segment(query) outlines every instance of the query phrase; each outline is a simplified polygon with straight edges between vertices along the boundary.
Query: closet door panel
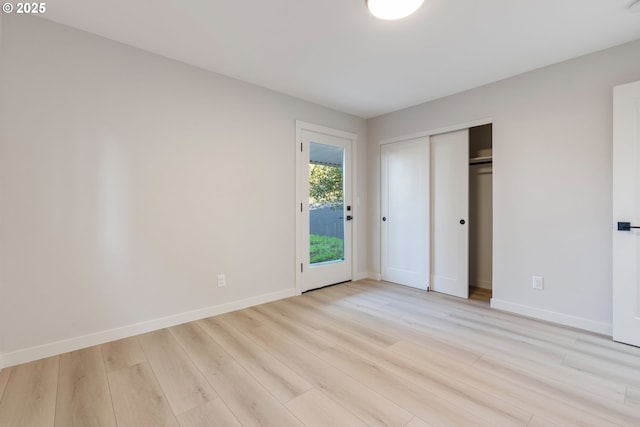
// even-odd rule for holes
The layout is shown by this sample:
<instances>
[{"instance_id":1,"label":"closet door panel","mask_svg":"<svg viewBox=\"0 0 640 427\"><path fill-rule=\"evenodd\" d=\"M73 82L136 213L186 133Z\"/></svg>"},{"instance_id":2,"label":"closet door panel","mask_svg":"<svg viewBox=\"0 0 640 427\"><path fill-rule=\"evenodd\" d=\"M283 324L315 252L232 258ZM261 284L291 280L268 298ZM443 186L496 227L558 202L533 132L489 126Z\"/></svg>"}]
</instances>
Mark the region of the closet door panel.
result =
<instances>
[{"instance_id":1,"label":"closet door panel","mask_svg":"<svg viewBox=\"0 0 640 427\"><path fill-rule=\"evenodd\" d=\"M389 144L381 145L381 228L382 242L381 265L382 279L388 281L421 289L427 289L429 277L429 138L425 137Z\"/></svg>"},{"instance_id":2,"label":"closet door panel","mask_svg":"<svg viewBox=\"0 0 640 427\"><path fill-rule=\"evenodd\" d=\"M468 165L469 151L469 131L465 130L437 135L431 137L431 244L431 258L432 290L468 299L468 221L469 199L469 169Z\"/></svg>"}]
</instances>

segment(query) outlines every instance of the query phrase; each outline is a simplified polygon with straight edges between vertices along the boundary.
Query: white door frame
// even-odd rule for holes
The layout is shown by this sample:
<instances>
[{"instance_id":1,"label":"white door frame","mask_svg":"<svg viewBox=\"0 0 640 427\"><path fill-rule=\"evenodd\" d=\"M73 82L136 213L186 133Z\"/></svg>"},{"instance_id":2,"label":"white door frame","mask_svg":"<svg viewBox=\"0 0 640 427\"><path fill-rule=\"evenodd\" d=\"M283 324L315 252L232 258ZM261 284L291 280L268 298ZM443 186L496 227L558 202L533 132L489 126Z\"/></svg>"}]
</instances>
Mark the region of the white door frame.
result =
<instances>
[{"instance_id":1,"label":"white door frame","mask_svg":"<svg viewBox=\"0 0 640 427\"><path fill-rule=\"evenodd\" d=\"M309 180L305 169L303 168L301 159L303 155L301 148L302 140L301 134L304 130L341 138L346 139L351 141L351 164L346 166L350 168L351 178L351 186L350 191L352 195L353 217L354 217L351 228L351 277L353 280L354 274L354 266L358 252L357 241L357 222L360 213L358 209L359 205L357 196L354 190L357 188L357 171L356 167L357 149L357 134L310 123L298 120L296 120L296 138L295 142L296 158L296 196L295 213L296 259L295 265L296 279L296 295L302 294L302 267L305 253L308 249L301 244L302 238L302 233L308 233L308 230L302 230L302 214L308 214L308 212L303 212L301 207L305 205L305 200L308 204L308 194L305 194L302 183Z\"/></svg>"},{"instance_id":2,"label":"white door frame","mask_svg":"<svg viewBox=\"0 0 640 427\"><path fill-rule=\"evenodd\" d=\"M424 137L429 137L437 135L470 128L494 123L492 118L484 118L477 120L430 130L418 132L381 140L378 145L382 145L407 140Z\"/></svg>"}]
</instances>

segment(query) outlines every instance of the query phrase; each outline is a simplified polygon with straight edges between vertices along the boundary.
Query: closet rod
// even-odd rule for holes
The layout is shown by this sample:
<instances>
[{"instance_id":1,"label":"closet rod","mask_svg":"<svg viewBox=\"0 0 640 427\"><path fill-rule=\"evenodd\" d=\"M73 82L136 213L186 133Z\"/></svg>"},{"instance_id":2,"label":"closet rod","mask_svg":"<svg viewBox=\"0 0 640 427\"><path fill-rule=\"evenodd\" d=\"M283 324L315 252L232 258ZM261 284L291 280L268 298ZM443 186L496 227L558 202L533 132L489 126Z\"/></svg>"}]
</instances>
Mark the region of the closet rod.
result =
<instances>
[{"instance_id":1,"label":"closet rod","mask_svg":"<svg viewBox=\"0 0 640 427\"><path fill-rule=\"evenodd\" d=\"M488 164L492 164L492 160L490 159L471 159L469 162L470 165L479 165Z\"/></svg>"}]
</instances>

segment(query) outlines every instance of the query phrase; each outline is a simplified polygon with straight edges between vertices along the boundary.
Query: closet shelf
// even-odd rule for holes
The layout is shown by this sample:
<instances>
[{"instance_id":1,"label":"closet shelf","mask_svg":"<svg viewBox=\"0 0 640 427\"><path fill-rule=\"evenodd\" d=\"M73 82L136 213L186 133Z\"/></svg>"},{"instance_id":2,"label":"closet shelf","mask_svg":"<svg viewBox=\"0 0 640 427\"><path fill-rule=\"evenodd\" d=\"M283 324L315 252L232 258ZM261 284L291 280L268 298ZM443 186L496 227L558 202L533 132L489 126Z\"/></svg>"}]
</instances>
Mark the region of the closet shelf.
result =
<instances>
[{"instance_id":1,"label":"closet shelf","mask_svg":"<svg viewBox=\"0 0 640 427\"><path fill-rule=\"evenodd\" d=\"M469 159L469 163L470 165L479 164L485 164L492 163L492 156L484 156L482 157L477 157Z\"/></svg>"}]
</instances>

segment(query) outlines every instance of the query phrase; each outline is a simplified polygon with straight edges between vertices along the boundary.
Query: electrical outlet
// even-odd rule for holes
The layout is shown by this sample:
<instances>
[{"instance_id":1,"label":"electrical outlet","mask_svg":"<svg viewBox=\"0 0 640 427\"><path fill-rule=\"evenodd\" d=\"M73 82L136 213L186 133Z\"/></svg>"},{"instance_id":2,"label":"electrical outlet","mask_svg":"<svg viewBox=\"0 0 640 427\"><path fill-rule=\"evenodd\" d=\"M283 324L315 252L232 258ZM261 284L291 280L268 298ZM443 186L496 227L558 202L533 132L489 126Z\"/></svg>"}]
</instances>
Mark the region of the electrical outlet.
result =
<instances>
[{"instance_id":1,"label":"electrical outlet","mask_svg":"<svg viewBox=\"0 0 640 427\"><path fill-rule=\"evenodd\" d=\"M217 278L218 282L218 287L225 287L226 285L226 279L225 274L218 274Z\"/></svg>"},{"instance_id":2,"label":"electrical outlet","mask_svg":"<svg viewBox=\"0 0 640 427\"><path fill-rule=\"evenodd\" d=\"M532 288L536 290L543 290L544 288L544 282L543 277L539 276L532 276Z\"/></svg>"}]
</instances>

